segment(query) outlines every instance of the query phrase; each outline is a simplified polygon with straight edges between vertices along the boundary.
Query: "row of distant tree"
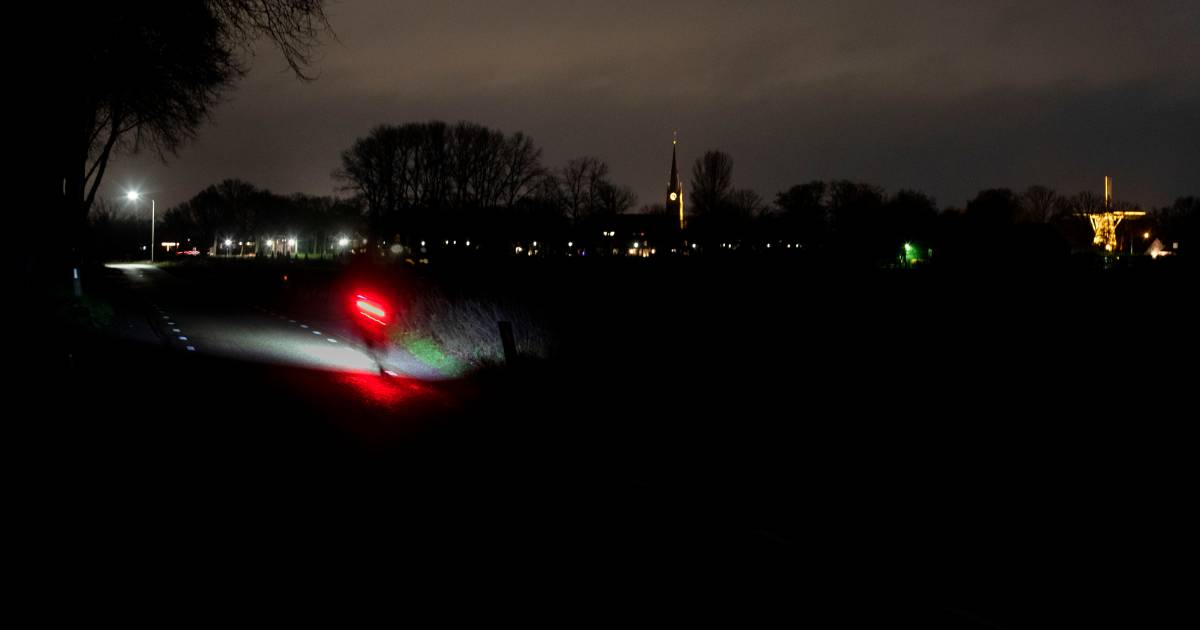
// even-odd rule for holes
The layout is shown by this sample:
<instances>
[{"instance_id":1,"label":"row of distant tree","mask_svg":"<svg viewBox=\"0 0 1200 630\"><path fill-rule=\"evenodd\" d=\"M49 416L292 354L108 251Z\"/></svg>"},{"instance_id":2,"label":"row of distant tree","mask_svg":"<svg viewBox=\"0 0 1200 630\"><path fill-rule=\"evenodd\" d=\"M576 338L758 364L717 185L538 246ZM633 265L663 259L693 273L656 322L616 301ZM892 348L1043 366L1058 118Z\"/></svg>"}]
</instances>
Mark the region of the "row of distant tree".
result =
<instances>
[{"instance_id":1,"label":"row of distant tree","mask_svg":"<svg viewBox=\"0 0 1200 630\"><path fill-rule=\"evenodd\" d=\"M224 239L252 243L259 254L269 239L298 238L294 252L327 252L337 237L364 237L374 244L418 246L422 242L473 241L474 247L509 252L513 243L534 241L594 243L613 217L630 212L638 202L631 189L611 182L608 166L596 157L579 157L555 169L541 164L542 151L523 133L509 135L472 123L433 122L376 127L345 150L334 176L346 197L281 196L234 179L212 186L166 213L160 228L163 238L219 253ZM686 233L668 233L677 225L662 204L643 205L637 214L664 216L649 236L659 243L688 241L701 251L765 249L768 243L789 244L800 250L877 263L894 260L905 242L936 250L942 258L994 257L1014 253L1043 257L1091 247L1092 231L1082 214L1103 209L1104 199L1090 190L1067 196L1044 186L1032 186L1021 192L1004 189L983 190L963 207L939 208L934 198L914 189L889 193L876 185L846 180L807 182L779 192L772 202L734 184L732 156L720 151L708 151L692 165ZM1197 242L1198 198L1188 196L1137 221L1121 224L1121 241L1139 251L1148 245L1147 232L1166 244ZM123 224L121 214L104 208L92 218L98 229L119 232ZM109 238L126 248L136 240ZM1116 209L1133 209L1133 203L1117 202Z\"/></svg>"},{"instance_id":2,"label":"row of distant tree","mask_svg":"<svg viewBox=\"0 0 1200 630\"><path fill-rule=\"evenodd\" d=\"M1038 184L1020 192L1005 188L982 190L963 207L939 208L933 197L916 190L901 190L891 194L872 184L843 180L800 183L778 193L773 204L766 204L755 192L734 187L732 158L722 151L708 151L694 162L689 196L691 217L688 233L691 240L709 245L730 243L759 249L772 242L799 244L804 250L879 263L897 258L904 243L917 243L957 259L1012 256L1049 257L1091 247L1094 234L1084 214L1104 211L1105 198L1087 190L1069 196ZM1120 247L1141 253L1154 239L1171 248L1200 242L1200 198L1180 197L1172 206L1150 210L1146 217L1123 222L1118 229ZM1115 201L1112 210L1136 210L1138 206L1128 201Z\"/></svg>"},{"instance_id":3,"label":"row of distant tree","mask_svg":"<svg viewBox=\"0 0 1200 630\"><path fill-rule=\"evenodd\" d=\"M542 165L542 151L523 133L508 135L467 121L454 124L434 122L377 126L341 154L341 165L333 174L346 197L282 196L238 180L228 180L210 187L164 214L160 239L196 245L202 250L221 253L223 241L253 242L261 255L264 243L284 235L295 235L301 243L298 251L328 251L327 243L343 235L363 236L375 244L417 246L422 240L474 239L477 245L555 238L598 218L626 213L637 205L637 197L630 188L613 183L607 163L591 155L572 159L557 169ZM140 251L139 240L131 236L145 231L145 220L131 216L119 205L106 204L93 213L92 223L107 245L105 253Z\"/></svg>"},{"instance_id":4,"label":"row of distant tree","mask_svg":"<svg viewBox=\"0 0 1200 630\"><path fill-rule=\"evenodd\" d=\"M608 166L596 157L575 158L555 170L541 164L541 150L523 133L509 135L468 121L451 125L438 121L423 123L378 126L341 154L341 167L333 173L343 192L348 192L364 207L369 231L376 236L442 233L452 229L462 232L463 222L490 222L488 218L504 216L507 223L523 221L519 215L558 216L576 224L591 216L621 214L635 207L638 199L629 187L616 185L610 180Z\"/></svg>"},{"instance_id":5,"label":"row of distant tree","mask_svg":"<svg viewBox=\"0 0 1200 630\"><path fill-rule=\"evenodd\" d=\"M326 196L314 196L302 194L279 195L240 180L226 180L207 188L183 203L170 209L159 218L155 241L160 242L177 242L181 250L197 249L206 253L253 254L259 255L319 254L337 251L339 239L363 234L363 221L361 207L352 200ZM122 203L105 201L92 211L91 222L100 257L109 259L142 256L149 239L149 221L144 208L136 209Z\"/></svg>"}]
</instances>

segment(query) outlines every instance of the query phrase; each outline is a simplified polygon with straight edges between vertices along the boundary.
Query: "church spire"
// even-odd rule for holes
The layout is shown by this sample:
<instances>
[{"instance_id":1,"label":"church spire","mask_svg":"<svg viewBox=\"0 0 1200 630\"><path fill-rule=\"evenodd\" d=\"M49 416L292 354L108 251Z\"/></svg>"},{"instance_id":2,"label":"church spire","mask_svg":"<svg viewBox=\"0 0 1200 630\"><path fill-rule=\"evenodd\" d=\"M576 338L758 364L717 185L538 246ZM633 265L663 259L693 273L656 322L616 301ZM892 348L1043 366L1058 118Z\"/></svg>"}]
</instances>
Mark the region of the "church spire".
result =
<instances>
[{"instance_id":1,"label":"church spire","mask_svg":"<svg viewBox=\"0 0 1200 630\"><path fill-rule=\"evenodd\" d=\"M670 172L669 188L668 192L675 191L679 182L676 151L677 138L673 138L672 156L672 160Z\"/></svg>"},{"instance_id":2,"label":"church spire","mask_svg":"<svg viewBox=\"0 0 1200 630\"><path fill-rule=\"evenodd\" d=\"M672 148L672 159L668 189L667 194L666 207L671 214L678 214L680 230L684 229L683 199L683 190L682 183L679 178L677 163L677 132L673 133Z\"/></svg>"}]
</instances>

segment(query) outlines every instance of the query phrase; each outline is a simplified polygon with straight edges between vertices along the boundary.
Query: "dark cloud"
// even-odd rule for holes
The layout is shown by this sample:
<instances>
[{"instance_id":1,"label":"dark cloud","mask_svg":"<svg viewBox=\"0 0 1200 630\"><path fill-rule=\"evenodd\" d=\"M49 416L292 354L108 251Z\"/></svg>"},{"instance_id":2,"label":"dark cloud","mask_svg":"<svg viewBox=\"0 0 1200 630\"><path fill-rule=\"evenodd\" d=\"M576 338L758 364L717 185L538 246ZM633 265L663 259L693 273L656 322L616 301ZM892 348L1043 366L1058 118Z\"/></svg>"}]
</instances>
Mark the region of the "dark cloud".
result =
<instances>
[{"instance_id":1,"label":"dark cloud","mask_svg":"<svg viewBox=\"0 0 1200 630\"><path fill-rule=\"evenodd\" d=\"M1024 2L931 0L903 2L565 2L344 2L333 5L330 17L339 39L323 48L316 83L300 83L286 73L277 54L265 47L255 59L254 69L216 112L199 140L165 165L146 155L118 160L106 184L109 194L133 183L158 192L163 204L176 203L223 177L240 177L281 192L331 193L339 152L376 123L465 118L508 131L524 130L545 149L546 163L555 166L576 155L595 154L610 162L617 180L635 187L644 202L657 202L665 188L672 130L680 130L680 152L687 163L707 148L723 148L735 156L735 181L768 197L790 184L815 178L856 177L884 185L924 189L945 205L961 204L979 188L1043 183L1068 192L1098 187L1103 174L1116 176L1120 196L1150 205L1168 204L1176 195L1200 193L1200 4L1193 0L1149 2L1086 1Z\"/></svg>"}]
</instances>

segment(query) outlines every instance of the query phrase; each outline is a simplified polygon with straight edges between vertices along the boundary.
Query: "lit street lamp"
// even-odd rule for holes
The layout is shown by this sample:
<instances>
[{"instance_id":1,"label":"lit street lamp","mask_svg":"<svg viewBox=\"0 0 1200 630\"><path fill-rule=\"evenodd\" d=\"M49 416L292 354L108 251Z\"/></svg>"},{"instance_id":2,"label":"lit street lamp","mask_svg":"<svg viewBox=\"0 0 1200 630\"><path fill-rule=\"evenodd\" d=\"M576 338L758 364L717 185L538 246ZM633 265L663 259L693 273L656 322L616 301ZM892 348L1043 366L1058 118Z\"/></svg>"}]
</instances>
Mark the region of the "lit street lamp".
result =
<instances>
[{"instance_id":1,"label":"lit street lamp","mask_svg":"<svg viewBox=\"0 0 1200 630\"><path fill-rule=\"evenodd\" d=\"M155 201L152 197L151 202L151 222L150 251L150 262L154 263L154 254L155 250L154 246L155 220ZM136 191L129 191L126 195L127 200L136 204L140 197L140 193Z\"/></svg>"}]
</instances>

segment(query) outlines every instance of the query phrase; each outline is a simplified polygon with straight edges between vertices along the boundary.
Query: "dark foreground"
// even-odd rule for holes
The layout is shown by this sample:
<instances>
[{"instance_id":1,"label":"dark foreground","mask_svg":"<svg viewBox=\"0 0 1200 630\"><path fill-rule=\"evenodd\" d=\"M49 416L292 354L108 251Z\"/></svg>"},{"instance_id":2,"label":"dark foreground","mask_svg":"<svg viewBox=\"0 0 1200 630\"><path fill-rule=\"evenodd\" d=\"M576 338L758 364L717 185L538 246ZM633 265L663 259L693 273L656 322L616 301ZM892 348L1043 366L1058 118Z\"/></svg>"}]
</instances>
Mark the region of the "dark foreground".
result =
<instances>
[{"instance_id":1,"label":"dark foreground","mask_svg":"<svg viewBox=\"0 0 1200 630\"><path fill-rule=\"evenodd\" d=\"M443 382L397 380L212 356L96 334L72 338L30 328L18 389L35 404L10 415L17 483L38 548L34 572L49 581L68 563L100 592L113 566L232 583L379 576L376 587L415 573L461 601L502 601L505 610L548 613L566 607L572 620L637 612L672 621L786 619L827 627L914 623L929 627L1161 626L1188 611L1177 569L1192 564L1194 445L1186 403L1194 386L1195 308L1183 302L1181 275L1000 276L771 274L712 268L690 276L669 266L626 276L586 269L580 287L554 292L562 349L554 359ZM240 305L245 295L208 288L190 299Z\"/></svg>"}]
</instances>

